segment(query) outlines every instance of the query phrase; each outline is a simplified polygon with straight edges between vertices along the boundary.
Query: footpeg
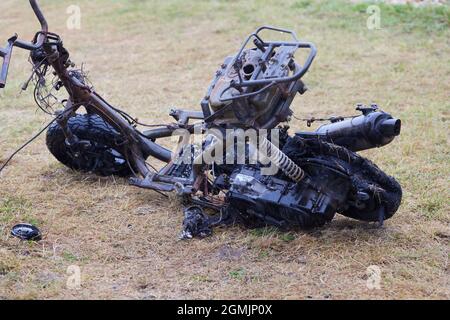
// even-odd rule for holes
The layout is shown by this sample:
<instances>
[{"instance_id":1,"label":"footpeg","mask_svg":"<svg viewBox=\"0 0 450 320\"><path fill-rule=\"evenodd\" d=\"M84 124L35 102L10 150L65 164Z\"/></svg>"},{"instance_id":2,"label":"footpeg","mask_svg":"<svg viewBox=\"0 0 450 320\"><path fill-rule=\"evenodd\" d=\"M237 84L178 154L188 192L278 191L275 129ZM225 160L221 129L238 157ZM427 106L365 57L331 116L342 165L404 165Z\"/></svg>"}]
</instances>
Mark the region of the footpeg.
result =
<instances>
[{"instance_id":1,"label":"footpeg","mask_svg":"<svg viewBox=\"0 0 450 320\"><path fill-rule=\"evenodd\" d=\"M156 176L154 174L150 174L152 175L148 175L145 179L133 178L129 180L129 184L140 188L147 189L155 190L163 192L171 192L175 190L175 186L173 184L158 182L157 182L152 179Z\"/></svg>"}]
</instances>

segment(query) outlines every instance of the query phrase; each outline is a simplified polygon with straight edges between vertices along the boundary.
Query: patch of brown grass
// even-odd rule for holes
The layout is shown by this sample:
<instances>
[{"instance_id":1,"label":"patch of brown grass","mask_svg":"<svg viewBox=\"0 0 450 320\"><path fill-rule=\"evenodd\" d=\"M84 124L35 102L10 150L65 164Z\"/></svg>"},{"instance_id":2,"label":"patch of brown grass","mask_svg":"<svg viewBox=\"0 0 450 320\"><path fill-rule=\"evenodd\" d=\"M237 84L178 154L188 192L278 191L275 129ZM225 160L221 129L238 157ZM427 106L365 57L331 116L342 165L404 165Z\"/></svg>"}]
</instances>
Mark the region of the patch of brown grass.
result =
<instances>
[{"instance_id":1,"label":"patch of brown grass","mask_svg":"<svg viewBox=\"0 0 450 320\"><path fill-rule=\"evenodd\" d=\"M390 147L364 153L386 171L399 178L406 191L401 211L382 228L340 217L320 230L285 234L270 229L251 231L235 227L216 231L212 238L200 241L178 242L177 238L182 222L181 207L174 197L168 200L153 192L131 188L124 179L97 177L76 173L62 167L47 152L42 138L17 157L0 177L0 298L123 299L221 298L318 299L449 298L449 168L448 127L450 80L448 31L441 33L406 32L394 25L378 31L368 31L359 12L342 23L341 10L331 13L312 4L304 9L295 1L269 1L263 5L256 1L211 2L207 1L180 2L122 1L79 1L82 11L82 31L65 29L65 10L70 1L42 0L42 4L52 30L61 34L75 62L84 62L98 91L113 103L149 122L169 121L167 113L174 106L196 109L216 69L226 56L237 49L245 35L264 23L296 29L301 37L317 43L319 54L314 66L305 79L311 90L293 104L296 115L352 114L355 103L376 101L385 109L404 120L404 133ZM29 72L25 53L15 50L7 89L0 93L0 159L6 159L17 145L39 129L48 118L36 112L30 93L17 96L18 88ZM0 3L2 38L17 32L30 39L36 24L26 4L5 0ZM19 242L8 234L15 222L35 222L43 230L44 240L38 243ZM80 265L82 273L82 289L72 291L66 287L69 265ZM382 269L381 290L368 290L366 269L373 264ZM294 120L291 127L305 129L303 123Z\"/></svg>"}]
</instances>

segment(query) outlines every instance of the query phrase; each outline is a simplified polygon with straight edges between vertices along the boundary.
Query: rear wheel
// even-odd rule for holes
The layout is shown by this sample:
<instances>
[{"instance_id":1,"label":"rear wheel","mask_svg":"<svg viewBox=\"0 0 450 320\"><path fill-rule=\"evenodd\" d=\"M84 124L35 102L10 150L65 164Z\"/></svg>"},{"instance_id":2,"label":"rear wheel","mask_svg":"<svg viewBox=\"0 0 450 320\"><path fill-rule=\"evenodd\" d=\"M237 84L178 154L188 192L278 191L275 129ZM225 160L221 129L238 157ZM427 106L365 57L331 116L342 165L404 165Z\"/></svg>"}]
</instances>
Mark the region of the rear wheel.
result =
<instances>
[{"instance_id":1,"label":"rear wheel","mask_svg":"<svg viewBox=\"0 0 450 320\"><path fill-rule=\"evenodd\" d=\"M80 150L74 151L67 145L65 136L59 124L55 123L48 129L46 141L48 149L55 157L61 163L74 170L86 172L91 172L103 176L107 176L116 175L126 177L132 174L126 158L120 150L121 141L123 140L120 134L111 126L107 123L98 115L80 114L69 119L68 126L73 134L77 136L80 140L89 141L89 146Z\"/></svg>"},{"instance_id":2,"label":"rear wheel","mask_svg":"<svg viewBox=\"0 0 450 320\"><path fill-rule=\"evenodd\" d=\"M299 164L306 158L315 158L330 164L347 173L351 181L352 186L346 208L338 212L345 216L362 221L373 222L381 222L389 219L398 211L402 198L402 190L401 186L393 177L389 176L385 173L369 160L343 147L332 144L316 139L303 139L299 137L293 137L286 145L284 151L289 157Z\"/></svg>"}]
</instances>

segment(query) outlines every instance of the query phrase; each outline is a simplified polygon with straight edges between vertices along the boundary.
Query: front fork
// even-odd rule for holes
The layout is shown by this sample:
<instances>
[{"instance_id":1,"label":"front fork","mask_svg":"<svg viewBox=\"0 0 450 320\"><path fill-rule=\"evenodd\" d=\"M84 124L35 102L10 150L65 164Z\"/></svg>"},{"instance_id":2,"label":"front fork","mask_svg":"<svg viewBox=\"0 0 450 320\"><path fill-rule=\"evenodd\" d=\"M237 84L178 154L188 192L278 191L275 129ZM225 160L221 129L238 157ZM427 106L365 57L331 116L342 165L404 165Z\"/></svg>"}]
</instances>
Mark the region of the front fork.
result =
<instances>
[{"instance_id":1,"label":"front fork","mask_svg":"<svg viewBox=\"0 0 450 320\"><path fill-rule=\"evenodd\" d=\"M77 109L71 100L68 100L65 107L63 111L58 114L56 121L60 127L66 139L65 142L67 146L70 150L73 157L80 158L82 151L89 149L92 145L89 141L85 140L81 140L73 133L68 125L69 119L75 115Z\"/></svg>"}]
</instances>

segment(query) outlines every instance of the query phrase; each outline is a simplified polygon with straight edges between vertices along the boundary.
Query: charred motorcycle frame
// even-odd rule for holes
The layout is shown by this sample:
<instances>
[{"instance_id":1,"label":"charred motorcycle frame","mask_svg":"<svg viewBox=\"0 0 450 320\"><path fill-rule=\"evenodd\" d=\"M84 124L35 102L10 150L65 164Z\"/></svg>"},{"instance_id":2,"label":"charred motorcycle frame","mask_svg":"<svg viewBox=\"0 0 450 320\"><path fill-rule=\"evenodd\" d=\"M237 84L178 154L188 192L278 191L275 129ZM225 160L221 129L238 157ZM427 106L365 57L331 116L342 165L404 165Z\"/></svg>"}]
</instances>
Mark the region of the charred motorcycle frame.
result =
<instances>
[{"instance_id":1,"label":"charred motorcycle frame","mask_svg":"<svg viewBox=\"0 0 450 320\"><path fill-rule=\"evenodd\" d=\"M162 192L176 191L186 203L184 237L209 234L212 225L240 222L248 226L274 225L281 228L310 227L322 225L339 213L358 220L383 222L398 210L402 195L401 187L394 178L388 176L372 163L354 152L388 145L401 132L401 121L378 109L376 105L357 107L362 114L351 118L336 117L314 132L300 132L289 136L287 124L294 114L290 107L296 95L305 93L307 89L302 79L309 69L316 55L316 48L312 43L300 41L294 32L272 27L261 27L249 36L235 56L227 58L218 71L201 104L201 111L172 110L171 115L178 122L165 125L146 125L104 100L93 88L83 70L75 67L59 35L49 32L47 23L36 1L30 0L31 6L41 24L41 29L31 42L20 40L15 34L0 51L3 62L0 77L0 89L5 86L13 47L29 50L33 73L23 90L33 81L35 102L44 111L55 116L47 131L47 144L54 157L72 169L107 175L131 176L130 183L135 186ZM201 143L196 145L181 137L177 151L173 152L159 145L156 140L169 137L180 131L190 134L205 135ZM262 32L278 32L290 37L289 41L267 41L262 37ZM231 133L244 132L245 136L240 145L243 153L242 162L237 161L235 152L239 145ZM148 161L151 156L168 164L159 171L152 168ZM294 58L298 50L307 51L307 59L300 64ZM264 173L268 165L274 165L277 169L271 176ZM206 207L220 214L211 217L203 212ZM249 130L256 132L257 139L250 139L245 134ZM209 163L203 161L205 154L214 155L214 160ZM254 162L250 161L251 156L262 152L263 156ZM137 129L138 124L152 128L142 133ZM52 81L47 80L50 69L54 71ZM53 111L55 105L63 106L60 111ZM60 91L66 95L64 99L57 98Z\"/></svg>"}]
</instances>

